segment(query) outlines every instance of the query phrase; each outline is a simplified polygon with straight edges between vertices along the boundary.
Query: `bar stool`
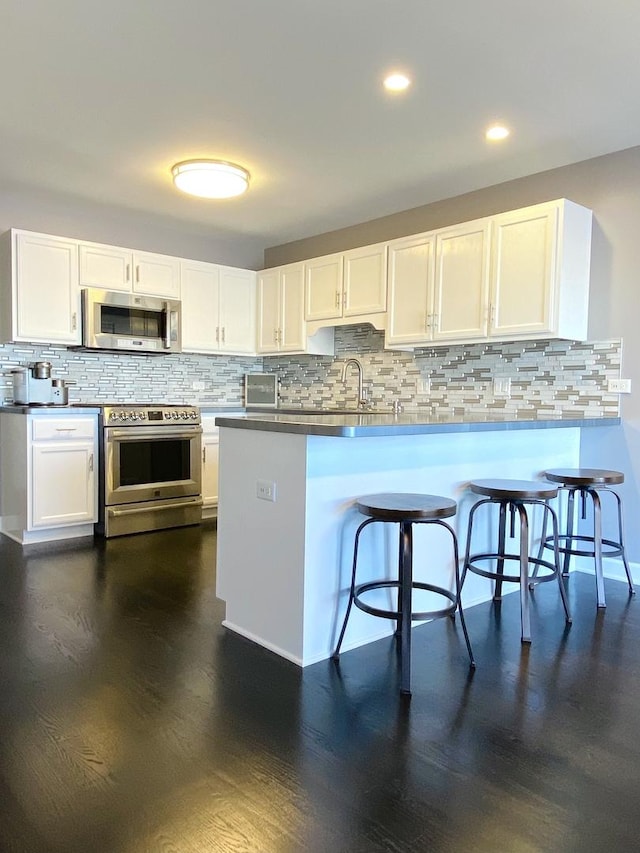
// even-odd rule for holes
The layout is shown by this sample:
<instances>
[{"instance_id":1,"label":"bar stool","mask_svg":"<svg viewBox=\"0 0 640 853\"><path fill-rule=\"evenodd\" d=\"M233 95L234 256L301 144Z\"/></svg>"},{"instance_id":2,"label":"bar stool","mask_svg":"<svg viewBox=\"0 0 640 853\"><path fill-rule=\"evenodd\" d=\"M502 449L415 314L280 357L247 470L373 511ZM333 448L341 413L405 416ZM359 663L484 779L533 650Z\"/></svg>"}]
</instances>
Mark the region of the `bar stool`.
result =
<instances>
[{"instance_id":1,"label":"bar stool","mask_svg":"<svg viewBox=\"0 0 640 853\"><path fill-rule=\"evenodd\" d=\"M547 502L557 496L557 487L537 481L502 479L487 479L470 482L469 487L474 494L485 496L470 509L464 564L461 582L463 586L468 571L496 581L493 599L498 600L502 597L502 583L507 582L520 583L521 627L521 640L525 643L531 643L529 600L529 590L534 587L533 578L529 574L529 564L549 570L544 575L534 577L537 583L549 581L557 578L567 623L571 624L571 616L560 570L558 543L558 523L556 513ZM471 543L475 514L480 507L494 504L499 506L498 544L496 552L471 554ZM553 530L550 547L555 547L553 562L543 560L541 556L533 557L529 555L529 526L527 506L539 506L543 508L545 531L547 516L551 515ZM506 523L508 510L510 514L510 539L515 537L515 516L517 511L520 519L519 553L515 554L506 552ZM509 575L504 571L506 561L518 561L520 573ZM496 561L495 569L483 568L477 564L488 561Z\"/></svg>"},{"instance_id":2,"label":"bar stool","mask_svg":"<svg viewBox=\"0 0 640 853\"><path fill-rule=\"evenodd\" d=\"M603 557L622 557L628 583L630 594L635 594L632 578L625 551L621 497L610 486L624 483L624 474L615 470L583 468L547 469L542 475L549 481L557 485L558 491L567 493L567 506L566 529L559 536L559 550L563 557L563 575L568 575L571 556L585 556L594 558L598 609L606 607L602 561ZM612 495L617 506L618 532L618 540L602 538L601 494ZM580 518L586 520L586 507L587 497L591 498L593 509L593 519L592 536L574 533L575 499L577 494L580 498ZM553 547L551 537L546 535L546 515L538 557L542 555L544 549ZM580 543L591 543L591 547L579 547Z\"/></svg>"},{"instance_id":3,"label":"bar stool","mask_svg":"<svg viewBox=\"0 0 640 853\"><path fill-rule=\"evenodd\" d=\"M356 509L368 518L359 525L355 534L352 571L349 599L338 642L332 657L337 661L353 603L360 610L372 615L396 621L396 635L400 641L401 693L411 695L411 621L423 620L455 615L458 609L471 667L476 667L460 601L460 580L457 539L454 530L442 519L455 516L457 508L456 502L447 498L433 495L402 493L382 493L360 497L356 503ZM452 537L455 574L455 593L446 588L413 579L413 524L427 524L438 525L448 530ZM373 523L394 523L399 525L399 551L397 579L385 579L356 584L356 576L359 540L363 530ZM412 608L412 592L417 589L429 591L445 598L447 603L442 608L429 611L415 612ZM397 589L397 609L383 609L367 603L363 598L370 591L384 588Z\"/></svg>"}]
</instances>

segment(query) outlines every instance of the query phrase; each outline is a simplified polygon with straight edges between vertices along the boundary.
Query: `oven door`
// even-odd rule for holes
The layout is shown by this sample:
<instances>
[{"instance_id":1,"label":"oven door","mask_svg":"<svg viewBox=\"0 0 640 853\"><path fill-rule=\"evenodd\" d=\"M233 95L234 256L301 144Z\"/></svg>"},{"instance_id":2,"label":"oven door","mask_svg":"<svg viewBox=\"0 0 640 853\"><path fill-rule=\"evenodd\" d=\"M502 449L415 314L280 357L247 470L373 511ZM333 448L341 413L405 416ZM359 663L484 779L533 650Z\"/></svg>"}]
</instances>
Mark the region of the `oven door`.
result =
<instances>
[{"instance_id":1,"label":"oven door","mask_svg":"<svg viewBox=\"0 0 640 853\"><path fill-rule=\"evenodd\" d=\"M198 425L164 425L159 428L147 426L118 428L110 427L104 429L104 501L107 506L201 495L201 438L202 428Z\"/></svg>"}]
</instances>

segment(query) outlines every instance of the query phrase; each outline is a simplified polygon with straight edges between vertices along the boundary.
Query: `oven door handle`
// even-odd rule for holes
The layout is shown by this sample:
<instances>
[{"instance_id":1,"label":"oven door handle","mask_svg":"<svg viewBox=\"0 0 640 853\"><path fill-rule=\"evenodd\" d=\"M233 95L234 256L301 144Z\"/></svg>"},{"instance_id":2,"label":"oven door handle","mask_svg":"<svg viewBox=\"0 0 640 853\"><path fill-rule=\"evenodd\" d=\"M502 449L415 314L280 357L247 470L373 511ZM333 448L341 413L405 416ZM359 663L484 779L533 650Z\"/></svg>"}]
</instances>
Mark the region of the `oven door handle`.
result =
<instances>
[{"instance_id":1,"label":"oven door handle","mask_svg":"<svg viewBox=\"0 0 640 853\"><path fill-rule=\"evenodd\" d=\"M120 429L110 427L105 430L107 441L114 439L125 440L129 439L131 440L143 437L152 440L162 438L177 437L192 438L202 433L202 427L194 425L169 425L161 427L157 430L153 430L147 426L135 427L131 427Z\"/></svg>"},{"instance_id":2,"label":"oven door handle","mask_svg":"<svg viewBox=\"0 0 640 853\"><path fill-rule=\"evenodd\" d=\"M125 509L115 509L108 507L107 512L110 517L117 517L133 515L166 510L171 510L187 506L202 506L203 502L202 498L194 498L188 501L182 500L178 502L168 504L164 503L158 506L149 505L144 507L140 507Z\"/></svg>"}]
</instances>

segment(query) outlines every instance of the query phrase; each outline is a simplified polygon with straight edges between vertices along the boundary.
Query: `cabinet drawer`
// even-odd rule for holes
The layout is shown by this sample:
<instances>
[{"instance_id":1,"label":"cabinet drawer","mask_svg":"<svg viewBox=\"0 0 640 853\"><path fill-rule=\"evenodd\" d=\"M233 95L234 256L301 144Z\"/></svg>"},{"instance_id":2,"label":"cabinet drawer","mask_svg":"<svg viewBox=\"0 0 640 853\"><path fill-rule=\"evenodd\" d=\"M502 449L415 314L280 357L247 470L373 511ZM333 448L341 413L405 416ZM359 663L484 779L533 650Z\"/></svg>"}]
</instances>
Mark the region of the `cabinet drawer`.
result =
<instances>
[{"instance_id":1,"label":"cabinet drawer","mask_svg":"<svg viewBox=\"0 0 640 853\"><path fill-rule=\"evenodd\" d=\"M95 419L91 417L42 417L34 416L32 423L32 440L71 439L77 439L82 438L93 439L95 432Z\"/></svg>"}]
</instances>

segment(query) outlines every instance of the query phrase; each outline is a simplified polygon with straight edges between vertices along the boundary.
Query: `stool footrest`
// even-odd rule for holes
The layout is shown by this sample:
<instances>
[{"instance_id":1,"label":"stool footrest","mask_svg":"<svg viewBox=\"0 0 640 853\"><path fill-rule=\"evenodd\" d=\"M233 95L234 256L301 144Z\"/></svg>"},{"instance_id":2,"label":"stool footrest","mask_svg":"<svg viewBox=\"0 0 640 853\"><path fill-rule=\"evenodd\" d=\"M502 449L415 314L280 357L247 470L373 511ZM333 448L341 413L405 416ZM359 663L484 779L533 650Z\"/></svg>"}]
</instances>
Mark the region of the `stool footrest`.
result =
<instances>
[{"instance_id":1,"label":"stool footrest","mask_svg":"<svg viewBox=\"0 0 640 853\"><path fill-rule=\"evenodd\" d=\"M574 542L594 543L596 539L592 536L573 534L559 534L558 538L560 543L568 543L557 547L560 553L594 558L595 554L594 549L584 550L573 547ZM602 557L613 557L622 555L624 550L620 542L604 538L601 540L602 546L607 546L610 550L602 550ZM544 541L543 546L545 548L553 549L553 536L547 536Z\"/></svg>"},{"instance_id":2,"label":"stool footrest","mask_svg":"<svg viewBox=\"0 0 640 853\"><path fill-rule=\"evenodd\" d=\"M519 563L521 558L519 554L511 554L485 553L470 556L466 562L465 569L482 576L490 579L499 580L507 582L520 583L520 575L511 575L477 567L474 563L483 560L498 560L498 559L515 561ZM539 566L549 569L549 574L539 576L538 574L535 579L538 583L546 582L554 579L557 575L557 570L554 564L537 557L528 556L528 563L534 566Z\"/></svg>"},{"instance_id":3,"label":"stool footrest","mask_svg":"<svg viewBox=\"0 0 640 853\"><path fill-rule=\"evenodd\" d=\"M400 589L401 585L398 580L381 580L356 585L353 603L361 610L372 615L392 619L398 619L401 611L378 608L361 601L360 596L366 592L385 588ZM445 608L427 611L412 611L411 620L424 620L454 614L457 608L457 598L452 592L444 588L430 584L419 582L412 582L412 590L423 590L440 595L448 599L450 603Z\"/></svg>"}]
</instances>

